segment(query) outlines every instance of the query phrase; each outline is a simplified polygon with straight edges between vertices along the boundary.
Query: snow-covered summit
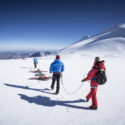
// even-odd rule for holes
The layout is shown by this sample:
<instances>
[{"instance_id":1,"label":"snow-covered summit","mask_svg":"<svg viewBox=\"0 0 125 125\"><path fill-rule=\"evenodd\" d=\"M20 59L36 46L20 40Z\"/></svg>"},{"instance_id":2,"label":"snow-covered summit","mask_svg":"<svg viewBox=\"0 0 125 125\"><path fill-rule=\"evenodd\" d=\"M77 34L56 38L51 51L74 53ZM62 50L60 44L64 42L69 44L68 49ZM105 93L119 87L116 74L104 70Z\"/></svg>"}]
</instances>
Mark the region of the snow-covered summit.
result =
<instances>
[{"instance_id":1,"label":"snow-covered summit","mask_svg":"<svg viewBox=\"0 0 125 125\"><path fill-rule=\"evenodd\" d=\"M119 24L121 25L116 25L112 26L100 33L92 37L88 37L87 39L84 39L60 51L58 52L60 53L64 53L62 54L67 53L65 54L72 53L95 53L108 54L112 54L110 53L115 54L113 53L122 54L120 53L125 54L125 24Z\"/></svg>"}]
</instances>

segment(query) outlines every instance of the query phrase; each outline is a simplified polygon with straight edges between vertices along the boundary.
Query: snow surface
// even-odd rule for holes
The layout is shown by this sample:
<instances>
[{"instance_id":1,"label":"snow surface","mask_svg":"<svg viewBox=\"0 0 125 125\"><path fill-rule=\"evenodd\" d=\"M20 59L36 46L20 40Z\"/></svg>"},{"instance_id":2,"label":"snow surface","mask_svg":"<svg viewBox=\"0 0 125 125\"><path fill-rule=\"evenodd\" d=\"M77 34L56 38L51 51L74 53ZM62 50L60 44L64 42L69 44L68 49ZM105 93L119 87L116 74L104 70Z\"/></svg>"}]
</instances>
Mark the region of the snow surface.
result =
<instances>
[{"instance_id":1,"label":"snow surface","mask_svg":"<svg viewBox=\"0 0 125 125\"><path fill-rule=\"evenodd\" d=\"M125 118L124 120L125 112L125 80L124 76L125 72L124 68L125 62L125 58L121 57L113 57L101 56L101 58L105 60L105 64L107 69L108 82L104 85L98 87L98 91L97 95L98 99L98 110L94 111L87 108L91 105L91 101L85 103L85 97L88 93L90 89L90 85L89 82L85 82L82 86L75 94L71 95L68 94L64 91L63 86L64 85L65 89L69 92L73 92L82 84L81 81L87 74L93 64L94 56L85 56L72 54L72 55L61 56L61 60L65 63L65 71L63 74L63 84L61 86L59 95L55 95L55 89L50 91L51 80L45 81L29 80L30 77L34 77L34 73L29 72L29 70L33 70L33 62L32 58L24 60L19 59L17 60L0 60L0 77L1 75L0 82L0 125L112 125L110 124L117 125L125 125ZM39 68L42 70L48 70L51 63L54 59L54 57L47 57L43 58L39 58ZM48 76L52 76L47 72L44 73Z\"/></svg>"}]
</instances>

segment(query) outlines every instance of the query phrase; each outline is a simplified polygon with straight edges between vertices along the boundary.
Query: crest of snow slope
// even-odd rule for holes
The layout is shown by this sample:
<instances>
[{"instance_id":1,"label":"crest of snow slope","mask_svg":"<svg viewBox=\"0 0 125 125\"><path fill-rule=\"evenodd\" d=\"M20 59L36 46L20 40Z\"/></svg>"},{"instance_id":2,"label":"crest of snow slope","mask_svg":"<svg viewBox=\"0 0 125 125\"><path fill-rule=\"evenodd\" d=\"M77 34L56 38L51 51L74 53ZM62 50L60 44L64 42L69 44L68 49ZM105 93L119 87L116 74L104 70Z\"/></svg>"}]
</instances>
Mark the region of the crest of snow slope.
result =
<instances>
[{"instance_id":1,"label":"crest of snow slope","mask_svg":"<svg viewBox=\"0 0 125 125\"><path fill-rule=\"evenodd\" d=\"M125 24L120 24L122 25L116 25L109 28L101 33L97 35L92 37L85 40L83 40L68 47L60 51L59 53L64 53L62 54L67 53L65 54L72 53L89 53L87 52L93 53L94 51L94 53L98 52L103 54L108 53L123 53L124 55L125 51Z\"/></svg>"}]
</instances>

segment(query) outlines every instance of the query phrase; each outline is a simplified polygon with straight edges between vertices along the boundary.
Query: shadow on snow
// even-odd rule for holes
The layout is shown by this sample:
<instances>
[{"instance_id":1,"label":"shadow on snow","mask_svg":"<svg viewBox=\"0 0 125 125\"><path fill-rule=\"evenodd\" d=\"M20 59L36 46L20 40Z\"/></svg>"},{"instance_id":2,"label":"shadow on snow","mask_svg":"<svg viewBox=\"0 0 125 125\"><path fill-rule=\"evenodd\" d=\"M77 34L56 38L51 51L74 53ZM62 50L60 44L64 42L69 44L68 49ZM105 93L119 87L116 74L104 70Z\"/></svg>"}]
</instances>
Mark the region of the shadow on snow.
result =
<instances>
[{"instance_id":1,"label":"shadow on snow","mask_svg":"<svg viewBox=\"0 0 125 125\"><path fill-rule=\"evenodd\" d=\"M48 97L42 96L38 96L30 97L26 95L22 94L18 94L22 100L24 100L30 103L35 103L35 104L49 107L60 106L71 107L69 108L83 109L90 110L90 108L89 107L85 107L73 105L70 104L73 103L71 104L75 103L86 102L86 101L81 99L72 101L67 101L53 100Z\"/></svg>"},{"instance_id":2,"label":"shadow on snow","mask_svg":"<svg viewBox=\"0 0 125 125\"><path fill-rule=\"evenodd\" d=\"M30 88L29 86L25 86L15 85L5 83L4 85L11 87L23 89L36 91L41 92L48 94L53 94L55 93L48 92L46 91L50 89L44 88L46 89L42 89Z\"/></svg>"},{"instance_id":3,"label":"shadow on snow","mask_svg":"<svg viewBox=\"0 0 125 125\"><path fill-rule=\"evenodd\" d=\"M18 94L22 100L24 100L30 103L34 103L35 104L49 107L53 107L59 105L59 106L63 106L73 108L79 109L92 110L88 107L85 107L73 105L70 105L74 103L86 102L86 101L82 99L70 101L63 101L57 100L53 100L48 97L44 96L38 96L30 97L26 95L22 94ZM49 94L55 94L53 93L52 93L46 91L50 89L44 88L46 89L39 89L31 88L28 86L22 86L9 84L5 83L4 85L11 87L18 88L22 89L31 90L37 91Z\"/></svg>"}]
</instances>

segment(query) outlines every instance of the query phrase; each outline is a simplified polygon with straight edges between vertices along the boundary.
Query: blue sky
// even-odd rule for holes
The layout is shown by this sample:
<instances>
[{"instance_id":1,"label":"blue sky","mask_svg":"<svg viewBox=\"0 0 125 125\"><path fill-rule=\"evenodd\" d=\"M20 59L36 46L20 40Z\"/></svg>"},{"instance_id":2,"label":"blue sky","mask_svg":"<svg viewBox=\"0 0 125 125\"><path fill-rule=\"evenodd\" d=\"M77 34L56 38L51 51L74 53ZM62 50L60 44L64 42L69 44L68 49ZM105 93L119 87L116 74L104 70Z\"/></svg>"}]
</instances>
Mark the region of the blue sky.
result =
<instances>
[{"instance_id":1,"label":"blue sky","mask_svg":"<svg viewBox=\"0 0 125 125\"><path fill-rule=\"evenodd\" d=\"M125 6L124 8L125 3L124 0L103 0L105 1L99 0L1 0L0 3L0 48L41 48L60 49L69 45L77 41L85 35L94 35L100 32L111 25L116 24L125 23Z\"/></svg>"}]
</instances>

